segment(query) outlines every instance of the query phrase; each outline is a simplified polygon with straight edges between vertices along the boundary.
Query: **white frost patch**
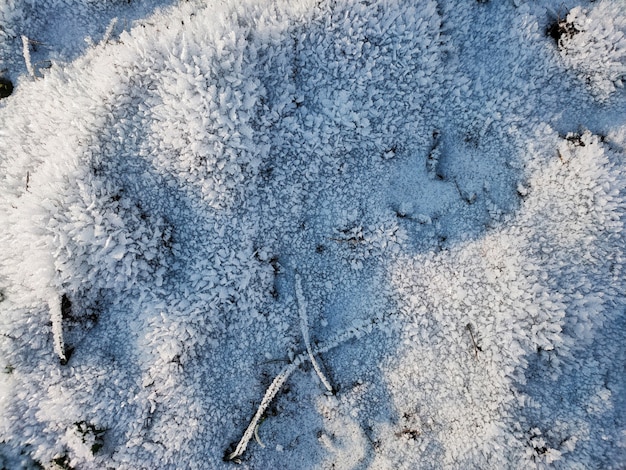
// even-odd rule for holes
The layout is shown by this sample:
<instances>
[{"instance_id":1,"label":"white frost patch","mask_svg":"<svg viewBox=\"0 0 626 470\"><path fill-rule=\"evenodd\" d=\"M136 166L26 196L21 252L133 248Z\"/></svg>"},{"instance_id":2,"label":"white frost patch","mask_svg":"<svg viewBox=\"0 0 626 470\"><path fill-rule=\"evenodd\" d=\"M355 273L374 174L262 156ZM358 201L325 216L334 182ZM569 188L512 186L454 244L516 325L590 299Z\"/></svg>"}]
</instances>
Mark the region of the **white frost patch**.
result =
<instances>
[{"instance_id":1,"label":"white frost patch","mask_svg":"<svg viewBox=\"0 0 626 470\"><path fill-rule=\"evenodd\" d=\"M601 100L606 100L617 90L623 90L626 80L626 5L622 2L603 0L587 8L578 6L569 11L566 18L560 22L562 34L559 40L559 51L565 63L576 71L588 86L592 94Z\"/></svg>"},{"instance_id":2,"label":"white frost patch","mask_svg":"<svg viewBox=\"0 0 626 470\"><path fill-rule=\"evenodd\" d=\"M624 17L622 5L600 0L570 10L557 45L546 33L548 17L559 5L548 0L509 2L376 0L225 2L173 2L169 9L148 10L169 2L7 2L0 6L0 61L16 86L12 95L0 101L0 428L0 468L140 469L225 468L240 460L242 468L467 468L624 467L625 328L624 233L626 97L620 89L624 62ZM594 99L575 82L582 78Z\"/></svg>"}]
</instances>

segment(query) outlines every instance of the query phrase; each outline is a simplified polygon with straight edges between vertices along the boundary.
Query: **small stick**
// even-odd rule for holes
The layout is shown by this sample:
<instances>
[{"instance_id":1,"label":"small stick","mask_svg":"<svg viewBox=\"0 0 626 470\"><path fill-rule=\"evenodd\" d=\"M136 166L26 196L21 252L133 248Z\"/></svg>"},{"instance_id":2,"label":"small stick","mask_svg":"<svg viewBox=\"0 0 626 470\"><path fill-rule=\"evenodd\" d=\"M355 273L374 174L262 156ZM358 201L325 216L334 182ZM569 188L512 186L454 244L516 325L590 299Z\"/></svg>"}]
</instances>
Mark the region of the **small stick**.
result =
<instances>
[{"instance_id":1,"label":"small stick","mask_svg":"<svg viewBox=\"0 0 626 470\"><path fill-rule=\"evenodd\" d=\"M63 335L62 318L62 302L58 295L54 292L50 292L48 302L52 325L54 351L58 356L62 364L66 363L67 359Z\"/></svg>"},{"instance_id":2,"label":"small stick","mask_svg":"<svg viewBox=\"0 0 626 470\"><path fill-rule=\"evenodd\" d=\"M478 358L478 351L481 350L479 346L477 344L474 337L472 325L469 323L465 326L468 331L470 335L475 353L475 356L477 360Z\"/></svg>"},{"instance_id":3,"label":"small stick","mask_svg":"<svg viewBox=\"0 0 626 470\"><path fill-rule=\"evenodd\" d=\"M302 361L301 356L299 356L294 362L285 367L273 381L269 388L267 389L265 394L258 409L244 433L240 441L234 451L228 456L228 460L234 460L241 456L245 450L249 441L253 435L259 421L267 408L284 383L294 371L295 371Z\"/></svg>"},{"instance_id":4,"label":"small stick","mask_svg":"<svg viewBox=\"0 0 626 470\"><path fill-rule=\"evenodd\" d=\"M24 35L21 36L22 44L22 50L25 63L28 72L33 78L37 78L36 77L35 71L32 65L30 54L30 40Z\"/></svg>"},{"instance_id":5,"label":"small stick","mask_svg":"<svg viewBox=\"0 0 626 470\"><path fill-rule=\"evenodd\" d=\"M227 460L238 462L239 458L245 451L249 442L251 439L258 424L272 400L293 372L297 370L301 364L311 359L311 355L307 352L303 352L296 357L293 362L285 366L275 378L266 391L260 404L257 410L236 447L234 451L227 456ZM355 326L344 331L336 336L329 342L312 350L313 354L319 354L327 352L353 338L357 338L371 331L378 322L378 320L374 319L359 326Z\"/></svg>"},{"instance_id":6,"label":"small stick","mask_svg":"<svg viewBox=\"0 0 626 470\"><path fill-rule=\"evenodd\" d=\"M107 44L118 21L117 16L110 21L110 22L104 34L101 44Z\"/></svg>"},{"instance_id":7,"label":"small stick","mask_svg":"<svg viewBox=\"0 0 626 470\"><path fill-rule=\"evenodd\" d=\"M30 173L31 172L27 171L26 176L26 185L25 187L26 191L29 191L30 174Z\"/></svg>"},{"instance_id":8,"label":"small stick","mask_svg":"<svg viewBox=\"0 0 626 470\"><path fill-rule=\"evenodd\" d=\"M320 367L313 354L308 328L308 319L306 309L307 305L302 288L300 275L296 273L295 276L295 291L299 309L300 323L301 331L309 358L318 376L325 387L329 392L333 393L333 389L329 382L322 372Z\"/></svg>"}]
</instances>

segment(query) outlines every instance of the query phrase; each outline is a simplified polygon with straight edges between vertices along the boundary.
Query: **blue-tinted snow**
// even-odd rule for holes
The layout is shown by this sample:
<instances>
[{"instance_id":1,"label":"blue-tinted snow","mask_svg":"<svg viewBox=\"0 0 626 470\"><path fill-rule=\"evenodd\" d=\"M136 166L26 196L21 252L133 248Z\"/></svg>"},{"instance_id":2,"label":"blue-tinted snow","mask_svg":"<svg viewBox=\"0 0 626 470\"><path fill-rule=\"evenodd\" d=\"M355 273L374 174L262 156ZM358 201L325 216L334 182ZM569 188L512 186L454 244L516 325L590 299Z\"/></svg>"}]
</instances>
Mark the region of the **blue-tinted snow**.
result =
<instances>
[{"instance_id":1,"label":"blue-tinted snow","mask_svg":"<svg viewBox=\"0 0 626 470\"><path fill-rule=\"evenodd\" d=\"M0 463L9 468L228 468L227 455L248 468L619 468L626 465L624 353L624 196L626 9L614 1L381 1L219 2L50 2L2 5L1 72L17 83L13 96L0 101L0 212L4 250L0 258ZM233 452L275 377L294 360L303 362L274 396L244 452ZM306 303L307 330L321 371L337 394L329 395L307 358L299 308ZM28 77L20 36L25 36L37 78Z\"/></svg>"}]
</instances>

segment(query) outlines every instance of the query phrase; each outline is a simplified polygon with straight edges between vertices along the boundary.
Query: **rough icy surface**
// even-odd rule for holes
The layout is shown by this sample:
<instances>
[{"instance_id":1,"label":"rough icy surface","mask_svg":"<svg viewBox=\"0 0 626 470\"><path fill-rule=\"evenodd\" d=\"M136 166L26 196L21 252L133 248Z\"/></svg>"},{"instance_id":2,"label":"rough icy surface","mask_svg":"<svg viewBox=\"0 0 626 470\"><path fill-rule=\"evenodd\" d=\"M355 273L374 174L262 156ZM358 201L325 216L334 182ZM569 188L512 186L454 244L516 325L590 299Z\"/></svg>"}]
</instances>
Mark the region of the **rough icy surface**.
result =
<instances>
[{"instance_id":1,"label":"rough icy surface","mask_svg":"<svg viewBox=\"0 0 626 470\"><path fill-rule=\"evenodd\" d=\"M4 2L0 7L0 72L16 86L0 106L0 467L13 468L219 469L236 465L250 469L624 468L626 464L626 303L624 218L626 191L626 4L615 1L436 0L162 1L48 1ZM277 390L243 452L235 450L268 389ZM312 347L320 372L307 359L306 336ZM286 369L294 371L279 388L273 380Z\"/></svg>"}]
</instances>

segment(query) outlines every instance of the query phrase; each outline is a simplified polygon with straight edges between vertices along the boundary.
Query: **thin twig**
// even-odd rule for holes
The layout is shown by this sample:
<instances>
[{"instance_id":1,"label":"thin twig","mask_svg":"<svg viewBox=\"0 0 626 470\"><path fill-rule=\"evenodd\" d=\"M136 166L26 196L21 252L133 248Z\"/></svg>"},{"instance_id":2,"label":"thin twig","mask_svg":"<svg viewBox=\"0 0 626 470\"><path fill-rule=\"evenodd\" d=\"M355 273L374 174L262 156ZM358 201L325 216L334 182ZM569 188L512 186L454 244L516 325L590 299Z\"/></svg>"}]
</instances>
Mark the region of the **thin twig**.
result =
<instances>
[{"instance_id":1,"label":"thin twig","mask_svg":"<svg viewBox=\"0 0 626 470\"><path fill-rule=\"evenodd\" d=\"M116 25L118 20L116 16L110 22L105 32L102 41L101 39L101 44L107 44L111 36Z\"/></svg>"},{"instance_id":2,"label":"thin twig","mask_svg":"<svg viewBox=\"0 0 626 470\"><path fill-rule=\"evenodd\" d=\"M63 364L67 360L63 335L62 320L62 311L61 300L55 292L51 292L48 299L48 304L50 312L54 345L54 349L60 360Z\"/></svg>"},{"instance_id":3,"label":"thin twig","mask_svg":"<svg viewBox=\"0 0 626 470\"><path fill-rule=\"evenodd\" d=\"M299 309L300 325L306 348L309 355L309 358L318 376L325 387L329 392L333 393L333 389L329 382L323 373L313 354L308 329L308 321L306 309L307 305L302 288L300 275L296 273L295 278L295 291Z\"/></svg>"},{"instance_id":4,"label":"thin twig","mask_svg":"<svg viewBox=\"0 0 626 470\"><path fill-rule=\"evenodd\" d=\"M258 424L272 400L293 372L303 363L310 359L309 352L303 352L296 357L293 362L284 367L267 389L261 403L239 442L234 451L227 456L227 460L236 461L245 451L248 444L251 439ZM319 354L324 353L336 347L353 338L359 337L372 331L373 326L377 324L379 320L374 319L358 327L356 326L341 333L328 343L312 351L313 354Z\"/></svg>"},{"instance_id":5,"label":"thin twig","mask_svg":"<svg viewBox=\"0 0 626 470\"><path fill-rule=\"evenodd\" d=\"M478 358L478 352L482 349L478 346L473 333L473 329L472 325L469 323L465 326L468 331L470 335L475 353L475 356L477 360Z\"/></svg>"},{"instance_id":6,"label":"thin twig","mask_svg":"<svg viewBox=\"0 0 626 470\"><path fill-rule=\"evenodd\" d=\"M267 390L257 410L250 423L246 429L240 441L234 451L228 456L228 460L234 460L243 454L249 442L253 435L259 421L267 408L284 383L300 364L302 354L294 362L286 366L274 380Z\"/></svg>"},{"instance_id":7,"label":"thin twig","mask_svg":"<svg viewBox=\"0 0 626 470\"><path fill-rule=\"evenodd\" d=\"M34 78L36 78L36 74L31 62L30 51L30 40L24 35L21 36L22 44L22 50L25 62L26 67L29 74Z\"/></svg>"}]
</instances>

